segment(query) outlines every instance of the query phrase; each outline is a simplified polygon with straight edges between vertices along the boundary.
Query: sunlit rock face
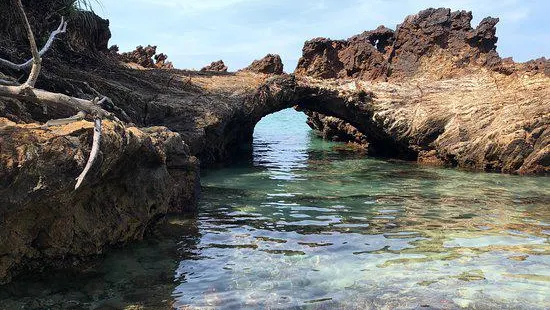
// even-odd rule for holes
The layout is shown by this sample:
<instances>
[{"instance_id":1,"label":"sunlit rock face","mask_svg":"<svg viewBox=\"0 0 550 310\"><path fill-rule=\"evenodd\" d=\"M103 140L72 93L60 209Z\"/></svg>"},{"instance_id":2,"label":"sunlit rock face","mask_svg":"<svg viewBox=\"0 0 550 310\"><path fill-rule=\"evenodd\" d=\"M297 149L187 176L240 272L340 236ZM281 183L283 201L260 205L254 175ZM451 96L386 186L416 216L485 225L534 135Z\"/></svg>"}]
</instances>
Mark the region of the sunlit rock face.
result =
<instances>
[{"instance_id":1,"label":"sunlit rock face","mask_svg":"<svg viewBox=\"0 0 550 310\"><path fill-rule=\"evenodd\" d=\"M498 18L485 18L475 29L471 27L472 12L458 11L453 12L449 9L428 9L407 17L394 31L383 26L371 31L367 31L346 40L334 40L323 38L317 38L306 42L303 49L303 55L299 62L295 71L296 75L303 75L318 78L357 78L369 80L398 80L404 78L409 78L424 70L422 63L428 58L434 57L449 56L443 62L449 62L456 70L473 64L497 69L501 64L501 60L496 51L497 38L495 25L499 22Z\"/></svg>"},{"instance_id":2,"label":"sunlit rock face","mask_svg":"<svg viewBox=\"0 0 550 310\"><path fill-rule=\"evenodd\" d=\"M74 264L88 256L101 254L107 245L121 244L142 238L146 231L168 212L181 212L194 206L197 195L196 187L198 176L196 159L188 156L188 148L183 142L180 135L159 127L139 129L134 127L125 128L116 123L104 122L99 158L78 190L74 190L75 178L85 166L90 149L93 124L85 121L43 129L36 123L18 124L0 117L0 241L0 283L8 281L20 271L47 266L59 267Z\"/></svg>"},{"instance_id":3,"label":"sunlit rock face","mask_svg":"<svg viewBox=\"0 0 550 310\"><path fill-rule=\"evenodd\" d=\"M371 98L369 102L350 100L350 107L368 105L370 110L359 124L343 119L360 130L367 138L381 136L380 132L386 133L387 140L395 141L394 145L404 145L419 162L439 165L456 166L478 170L518 173L548 173L550 169L550 80L548 60L542 58L524 63L515 63L510 59L501 59L496 51L496 26L498 18L484 18L476 28L471 27L472 13L464 11L452 12L448 9L428 9L407 17L394 31L384 27L344 40L334 40L319 38L306 42L295 74L304 79L303 83L332 89L353 98L351 94L368 93ZM346 132L339 131L335 122L327 120L321 127L326 128L333 127L334 136L346 136ZM391 156L408 152L390 152Z\"/></svg>"},{"instance_id":4,"label":"sunlit rock face","mask_svg":"<svg viewBox=\"0 0 550 310\"><path fill-rule=\"evenodd\" d=\"M228 70L228 68L223 61L224 60L217 60L219 61L215 61L208 65L202 68L201 71L212 72L227 72Z\"/></svg>"},{"instance_id":5,"label":"sunlit rock face","mask_svg":"<svg viewBox=\"0 0 550 310\"><path fill-rule=\"evenodd\" d=\"M279 55L273 54L268 54L263 58L259 60L254 60L251 65L243 69L243 71L248 71L258 73L279 75L283 73L283 64L281 59Z\"/></svg>"}]
</instances>

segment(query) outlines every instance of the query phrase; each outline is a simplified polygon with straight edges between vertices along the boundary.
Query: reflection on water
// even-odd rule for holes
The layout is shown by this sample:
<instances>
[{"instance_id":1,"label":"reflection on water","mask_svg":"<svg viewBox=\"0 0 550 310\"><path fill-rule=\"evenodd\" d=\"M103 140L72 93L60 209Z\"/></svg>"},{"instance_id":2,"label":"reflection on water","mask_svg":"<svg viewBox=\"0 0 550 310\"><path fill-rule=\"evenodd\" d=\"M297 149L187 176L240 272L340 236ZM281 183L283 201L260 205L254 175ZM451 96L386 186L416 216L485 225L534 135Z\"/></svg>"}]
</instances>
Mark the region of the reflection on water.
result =
<instances>
[{"instance_id":1,"label":"reflection on water","mask_svg":"<svg viewBox=\"0 0 550 310\"><path fill-rule=\"evenodd\" d=\"M52 308L129 309L242 309L294 309L447 309L466 308L489 309L550 309L550 177L522 177L494 174L472 173L377 160L331 151L332 144L312 137L305 126L303 115L289 109L262 120L255 131L253 163L207 172L203 178L203 200L197 217L173 217L160 233L140 244L110 253L102 264L93 267L84 275L59 274L30 284L23 279L7 287L8 292L0 293L0 303L14 309Z\"/></svg>"}]
</instances>

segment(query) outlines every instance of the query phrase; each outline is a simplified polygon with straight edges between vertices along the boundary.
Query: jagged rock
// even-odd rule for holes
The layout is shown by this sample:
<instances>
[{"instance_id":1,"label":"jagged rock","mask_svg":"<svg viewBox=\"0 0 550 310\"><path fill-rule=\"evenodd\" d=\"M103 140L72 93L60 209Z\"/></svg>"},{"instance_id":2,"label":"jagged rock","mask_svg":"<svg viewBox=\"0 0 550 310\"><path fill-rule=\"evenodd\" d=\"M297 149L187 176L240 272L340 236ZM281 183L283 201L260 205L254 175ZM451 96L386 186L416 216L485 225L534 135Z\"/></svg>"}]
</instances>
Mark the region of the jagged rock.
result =
<instances>
[{"instance_id":1,"label":"jagged rock","mask_svg":"<svg viewBox=\"0 0 550 310\"><path fill-rule=\"evenodd\" d=\"M152 58L156 53L156 46L149 45L145 47L140 45L136 47L134 51L122 53L120 56L120 60L126 63L135 63L145 68L155 68L154 62Z\"/></svg>"},{"instance_id":2,"label":"jagged rock","mask_svg":"<svg viewBox=\"0 0 550 310\"><path fill-rule=\"evenodd\" d=\"M228 67L224 64L223 60L219 60L213 62L209 65L202 68L200 71L207 71L222 72L226 72L228 71Z\"/></svg>"},{"instance_id":3,"label":"jagged rock","mask_svg":"<svg viewBox=\"0 0 550 310\"><path fill-rule=\"evenodd\" d=\"M122 53L118 57L122 62L129 63L134 63L144 68L150 68L169 69L173 68L172 63L165 60L169 57L164 54L156 54L157 46L148 45L144 47L140 45L136 47L134 51ZM118 51L118 46L115 48L113 45L109 51L112 53L116 50Z\"/></svg>"},{"instance_id":4,"label":"jagged rock","mask_svg":"<svg viewBox=\"0 0 550 310\"><path fill-rule=\"evenodd\" d=\"M347 40L353 42L360 42L367 41L376 48L379 52L383 54L387 54L390 50L393 44L394 40L394 31L382 25L381 25L374 30L366 31L361 34L352 37Z\"/></svg>"},{"instance_id":5,"label":"jagged rock","mask_svg":"<svg viewBox=\"0 0 550 310\"><path fill-rule=\"evenodd\" d=\"M441 67L447 67L438 70L447 76L452 76L452 72L468 66L482 66L495 67L501 62L496 49L497 36L495 36L497 19L488 17L483 20L476 29L471 28L472 12L458 11L453 12L449 9L438 8L440 9L429 9L422 11L417 14L408 16L402 24L398 25L395 35L395 40L390 60L391 79L399 79L412 77L420 71L424 72L422 65L428 66L435 62Z\"/></svg>"},{"instance_id":6,"label":"jagged rock","mask_svg":"<svg viewBox=\"0 0 550 310\"><path fill-rule=\"evenodd\" d=\"M487 17L483 19L475 30L468 33L467 38L467 42L471 45L478 48L481 52L488 52L492 50L496 50L496 44L498 39L496 36L496 25L500 19L496 18Z\"/></svg>"},{"instance_id":7,"label":"jagged rock","mask_svg":"<svg viewBox=\"0 0 550 310\"><path fill-rule=\"evenodd\" d=\"M347 40L333 40L322 38L317 38L306 42L303 49L303 54L298 63L295 74L300 75L306 75L319 78L356 78L371 79L375 80L386 76L387 67L387 63L386 59L389 48L393 42L393 31L383 26L379 26L376 30L371 31L367 31L359 35L352 37Z\"/></svg>"},{"instance_id":8,"label":"jagged rock","mask_svg":"<svg viewBox=\"0 0 550 310\"><path fill-rule=\"evenodd\" d=\"M319 38L306 42L303 49L303 54L294 73L319 78L357 78L369 80L385 80L389 78L396 80L407 78L426 71L421 65L430 65L435 62L445 69L439 69L442 76L451 76L458 70L469 65L484 66L494 69L500 68L501 60L496 51L497 38L495 35L498 18L484 18L476 29L471 28L472 12L460 11L452 12L448 9L428 9L407 17L403 23L398 26L395 32L383 26L345 40L334 40Z\"/></svg>"},{"instance_id":9,"label":"jagged rock","mask_svg":"<svg viewBox=\"0 0 550 310\"><path fill-rule=\"evenodd\" d=\"M195 191L198 176L196 160L189 156L189 151L179 135L162 127L148 128L143 130L133 127L126 128L111 122L104 122L100 152L100 156L79 190L74 190L74 180L85 164L90 149L93 124L85 121L43 129L36 123L18 124L0 117L0 237L0 283L7 281L19 272L37 267L52 266L56 267L75 263L88 256L100 254L108 245L119 244L142 238L145 232L166 213L192 207L195 196L186 194ZM178 177L183 173L188 179Z\"/></svg>"},{"instance_id":10,"label":"jagged rock","mask_svg":"<svg viewBox=\"0 0 550 310\"><path fill-rule=\"evenodd\" d=\"M532 73L536 73L541 72L545 74L546 76L550 77L550 59L546 59L544 56L540 58L533 60L531 60L523 64L525 70Z\"/></svg>"},{"instance_id":11,"label":"jagged rock","mask_svg":"<svg viewBox=\"0 0 550 310\"><path fill-rule=\"evenodd\" d=\"M327 140L331 140L341 142L354 143L360 146L364 150L368 150L369 143L367 137L352 125L338 118L330 116L327 116L321 113L309 111L302 111L308 116L307 123L310 127L317 132L320 137Z\"/></svg>"},{"instance_id":12,"label":"jagged rock","mask_svg":"<svg viewBox=\"0 0 550 310\"><path fill-rule=\"evenodd\" d=\"M118 45L113 45L108 48L108 53L112 56L117 56L118 58L119 54L119 50L120 50Z\"/></svg>"},{"instance_id":13,"label":"jagged rock","mask_svg":"<svg viewBox=\"0 0 550 310\"><path fill-rule=\"evenodd\" d=\"M174 68L172 63L167 61L168 56L162 53L159 54L154 56L155 62L155 67L159 68L168 69L172 69Z\"/></svg>"},{"instance_id":14,"label":"jagged rock","mask_svg":"<svg viewBox=\"0 0 550 310\"><path fill-rule=\"evenodd\" d=\"M243 69L243 71L248 71L257 73L268 74L274 74L278 75L283 74L283 64L281 59L279 55L275 54L268 54L263 58L259 60L254 60L251 65Z\"/></svg>"}]
</instances>

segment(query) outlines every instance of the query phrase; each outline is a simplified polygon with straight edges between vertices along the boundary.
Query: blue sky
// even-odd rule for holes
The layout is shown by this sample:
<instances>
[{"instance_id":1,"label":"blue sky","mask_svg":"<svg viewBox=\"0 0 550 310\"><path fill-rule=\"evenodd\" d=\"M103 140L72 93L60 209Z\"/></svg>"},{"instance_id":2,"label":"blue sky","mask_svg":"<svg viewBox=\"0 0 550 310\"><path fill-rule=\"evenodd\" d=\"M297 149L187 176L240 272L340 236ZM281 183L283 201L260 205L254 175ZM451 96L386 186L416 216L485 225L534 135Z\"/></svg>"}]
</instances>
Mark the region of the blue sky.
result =
<instances>
[{"instance_id":1,"label":"blue sky","mask_svg":"<svg viewBox=\"0 0 550 310\"><path fill-rule=\"evenodd\" d=\"M392 29L408 15L429 7L448 7L454 10L471 10L474 16L474 27L486 16L500 17L500 22L497 26L498 50L502 57L512 56L517 62L550 55L550 0L441 0L437 1L425 0L240 0L101 0L102 6L94 8L98 14L111 20L112 39L109 44L116 44L124 51L132 50L138 45L158 45L158 51L166 53L177 68L193 68L198 69L214 60L223 59L233 72L270 53L281 54L287 72L293 71L300 56L304 41L316 37L327 37L335 39L347 38L366 30L371 30L382 24Z\"/></svg>"}]
</instances>

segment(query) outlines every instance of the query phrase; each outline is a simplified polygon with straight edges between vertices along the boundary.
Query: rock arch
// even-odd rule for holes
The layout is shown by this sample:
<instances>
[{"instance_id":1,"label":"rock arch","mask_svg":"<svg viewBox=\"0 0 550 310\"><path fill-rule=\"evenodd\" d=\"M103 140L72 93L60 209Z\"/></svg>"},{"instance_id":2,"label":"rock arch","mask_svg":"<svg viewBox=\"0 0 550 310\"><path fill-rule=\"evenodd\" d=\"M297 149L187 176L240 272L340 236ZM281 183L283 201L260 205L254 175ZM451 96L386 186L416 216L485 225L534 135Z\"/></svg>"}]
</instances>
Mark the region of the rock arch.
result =
<instances>
[{"instance_id":1,"label":"rock arch","mask_svg":"<svg viewBox=\"0 0 550 310\"><path fill-rule=\"evenodd\" d=\"M230 158L232 154L239 154L242 147L250 146L252 142L252 137L256 124L264 117L287 108L293 107L302 111L320 113L327 116L332 116L352 125L367 136L368 141L377 155L402 158L412 160L416 159L418 153L409 147L406 141L395 140L384 128L384 124L376 120L374 116L374 110L372 105L374 93L355 89L347 90L338 85L329 85L322 83L318 85L309 80L291 75L285 75L271 78L259 87L255 93L244 101L243 108L239 113L235 113L228 121L228 127L232 129L226 132L226 138L232 140L226 152Z\"/></svg>"}]
</instances>

